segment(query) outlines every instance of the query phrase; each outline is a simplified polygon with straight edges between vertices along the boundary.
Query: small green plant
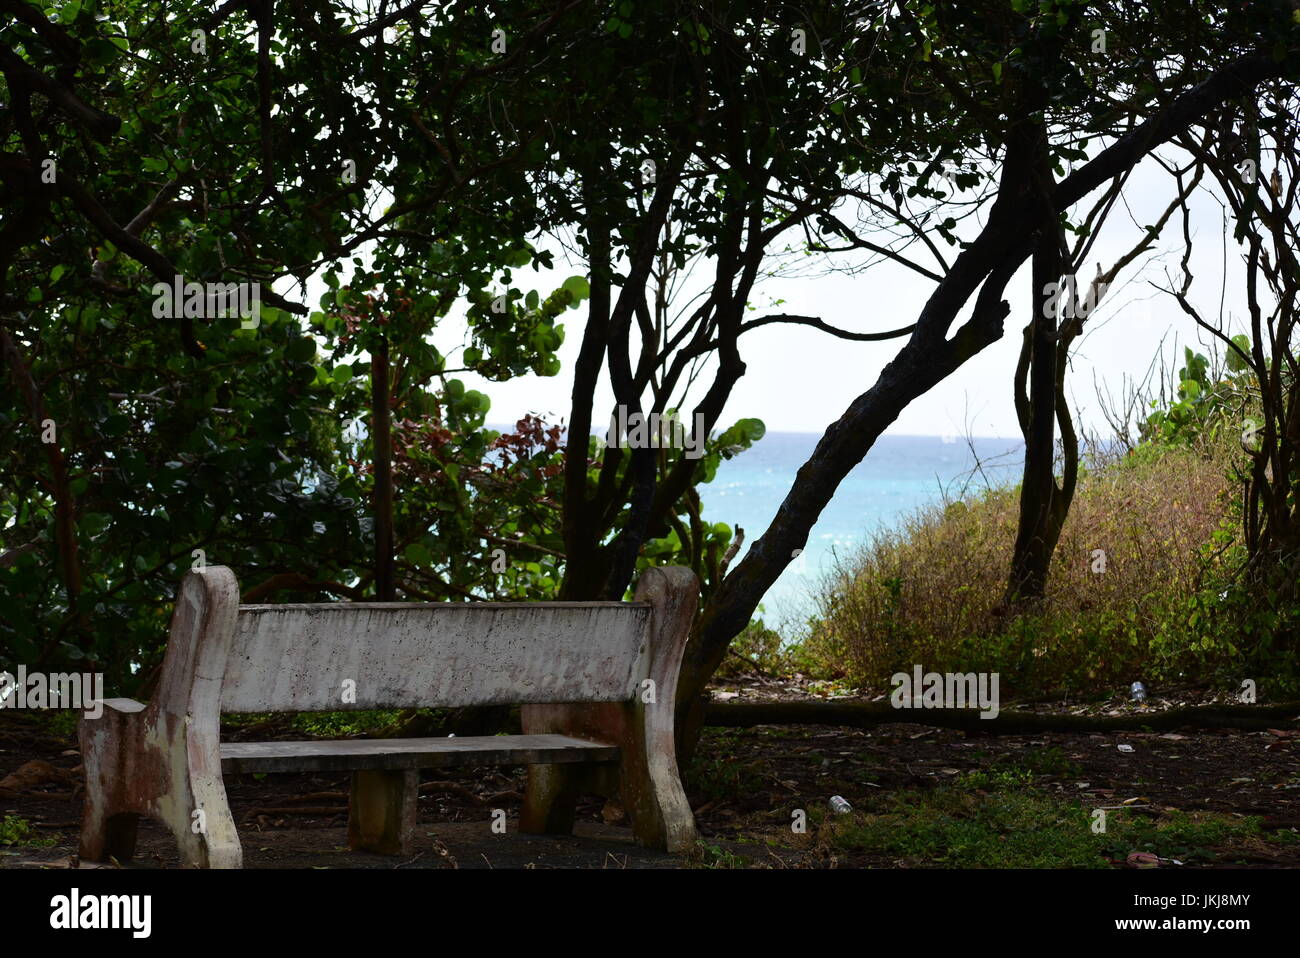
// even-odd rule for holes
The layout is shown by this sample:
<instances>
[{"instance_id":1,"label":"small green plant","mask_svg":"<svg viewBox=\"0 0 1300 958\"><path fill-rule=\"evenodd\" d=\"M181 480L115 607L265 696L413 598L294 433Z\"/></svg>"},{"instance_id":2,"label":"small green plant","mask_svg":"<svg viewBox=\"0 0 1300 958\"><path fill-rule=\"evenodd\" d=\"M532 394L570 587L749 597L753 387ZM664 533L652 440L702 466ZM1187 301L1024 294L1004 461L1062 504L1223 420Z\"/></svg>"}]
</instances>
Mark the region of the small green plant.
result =
<instances>
[{"instance_id":1,"label":"small green plant","mask_svg":"<svg viewBox=\"0 0 1300 958\"><path fill-rule=\"evenodd\" d=\"M51 708L38 712L41 722L48 733L54 737L65 738L72 738L76 736L81 711L76 709Z\"/></svg>"},{"instance_id":2,"label":"small green plant","mask_svg":"<svg viewBox=\"0 0 1300 958\"><path fill-rule=\"evenodd\" d=\"M1035 749L1026 753L1021 761L1024 767L1038 777L1050 776L1055 777L1070 777L1080 775L1080 766L1068 758L1059 746Z\"/></svg>"},{"instance_id":3,"label":"small green plant","mask_svg":"<svg viewBox=\"0 0 1300 958\"><path fill-rule=\"evenodd\" d=\"M292 724L294 728L314 737L333 738L352 736L373 732L391 727L401 714L400 710L350 711L299 713L294 716Z\"/></svg>"},{"instance_id":4,"label":"small green plant","mask_svg":"<svg viewBox=\"0 0 1300 958\"><path fill-rule=\"evenodd\" d=\"M1131 851L1145 851L1182 861L1232 860L1235 844L1264 838L1260 819L1207 813L1192 816L1175 810L1154 819L1118 809L1109 814L1105 833L1093 832L1091 812L1079 803L1013 786L981 795L960 786L899 792L844 816L809 816L816 826L815 839L831 849L887 856L913 867L1008 868L1099 868L1123 861ZM1281 844L1289 840L1279 835L1271 839Z\"/></svg>"},{"instance_id":5,"label":"small green plant","mask_svg":"<svg viewBox=\"0 0 1300 958\"><path fill-rule=\"evenodd\" d=\"M1003 758L988 768L968 773L955 780L955 786L976 791L993 791L1017 788L1030 785L1041 779L1077 776L1080 771L1079 766L1068 759L1059 746L1028 751L1018 762Z\"/></svg>"},{"instance_id":6,"label":"small green plant","mask_svg":"<svg viewBox=\"0 0 1300 958\"><path fill-rule=\"evenodd\" d=\"M39 847L53 845L55 840L51 837L47 838L40 838L27 820L16 816L8 815L0 823L0 845Z\"/></svg>"},{"instance_id":7,"label":"small green plant","mask_svg":"<svg viewBox=\"0 0 1300 958\"><path fill-rule=\"evenodd\" d=\"M1226 353L1227 367L1216 377L1206 356L1185 347L1183 367L1179 371L1175 397L1165 404L1153 400L1154 410L1142 425L1140 432L1143 440L1166 444L1193 444L1205 438L1216 438L1224 429L1239 430L1242 411L1251 404L1250 380L1245 363L1236 351L1230 350ZM1249 338L1242 333L1232 337L1237 347L1247 354L1251 348Z\"/></svg>"},{"instance_id":8,"label":"small green plant","mask_svg":"<svg viewBox=\"0 0 1300 958\"><path fill-rule=\"evenodd\" d=\"M977 791L996 791L1016 788L1033 784L1034 774L1027 769L1011 767L995 767L987 770L979 770L960 776L955 783L957 787Z\"/></svg>"},{"instance_id":9,"label":"small green plant","mask_svg":"<svg viewBox=\"0 0 1300 958\"><path fill-rule=\"evenodd\" d=\"M690 857L690 861L693 867L711 869L742 869L747 867L748 863L746 859L716 845L711 845L703 840L698 840Z\"/></svg>"},{"instance_id":10,"label":"small green plant","mask_svg":"<svg viewBox=\"0 0 1300 958\"><path fill-rule=\"evenodd\" d=\"M689 791L709 799L730 798L751 793L763 787L762 760L739 762L729 755L719 753L716 747L711 747L709 757L697 752L688 768L684 778Z\"/></svg>"},{"instance_id":11,"label":"small green plant","mask_svg":"<svg viewBox=\"0 0 1300 958\"><path fill-rule=\"evenodd\" d=\"M222 723L231 728L256 728L270 726L280 729L287 723L288 728L312 737L329 738L352 737L391 731L407 713L402 710L362 710L295 713L287 716L277 713L226 714L222 716ZM414 710L412 714L433 714L433 710Z\"/></svg>"}]
</instances>

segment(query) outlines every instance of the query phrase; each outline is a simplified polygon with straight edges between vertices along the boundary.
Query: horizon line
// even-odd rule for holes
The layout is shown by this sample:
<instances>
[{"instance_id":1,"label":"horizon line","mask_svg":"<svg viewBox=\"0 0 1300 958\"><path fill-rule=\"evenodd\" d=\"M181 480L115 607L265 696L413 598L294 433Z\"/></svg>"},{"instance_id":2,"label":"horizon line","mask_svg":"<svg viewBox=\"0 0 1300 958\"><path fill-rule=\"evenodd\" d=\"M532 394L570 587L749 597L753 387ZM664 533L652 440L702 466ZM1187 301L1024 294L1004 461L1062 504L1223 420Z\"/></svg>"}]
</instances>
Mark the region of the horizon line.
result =
<instances>
[{"instance_id":1,"label":"horizon line","mask_svg":"<svg viewBox=\"0 0 1300 958\"><path fill-rule=\"evenodd\" d=\"M954 436L956 441L964 440L968 436L951 433L930 434L912 433L884 433L878 438L909 438L942 439L946 436ZM817 431L808 431L784 429L770 429L766 431L765 436L774 434L808 436L819 437L825 435L825 430ZM988 434L978 434L968 437L972 439L985 440L1005 440L1024 443L1023 437ZM485 422L484 425L489 428L513 427L516 422ZM603 435L602 431L593 431L591 435ZM561 426L563 432L567 433L568 426Z\"/></svg>"}]
</instances>

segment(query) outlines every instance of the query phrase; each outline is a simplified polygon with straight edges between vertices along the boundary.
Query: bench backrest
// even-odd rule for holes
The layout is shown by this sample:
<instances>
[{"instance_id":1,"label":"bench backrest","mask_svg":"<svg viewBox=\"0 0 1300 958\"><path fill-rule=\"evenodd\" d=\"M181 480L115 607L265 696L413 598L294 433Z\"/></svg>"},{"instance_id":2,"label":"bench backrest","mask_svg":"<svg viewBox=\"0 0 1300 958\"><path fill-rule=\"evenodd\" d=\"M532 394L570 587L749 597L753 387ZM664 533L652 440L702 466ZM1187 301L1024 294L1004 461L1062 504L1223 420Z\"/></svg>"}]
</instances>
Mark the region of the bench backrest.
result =
<instances>
[{"instance_id":1,"label":"bench backrest","mask_svg":"<svg viewBox=\"0 0 1300 958\"><path fill-rule=\"evenodd\" d=\"M556 602L552 603L343 603L240 606L221 685L220 706L223 712L313 711L376 708L452 707L476 705L630 701L647 671L646 657L651 606L643 602Z\"/></svg>"},{"instance_id":2,"label":"bench backrest","mask_svg":"<svg viewBox=\"0 0 1300 958\"><path fill-rule=\"evenodd\" d=\"M221 712L306 711L516 704L528 706L672 700L698 596L698 581L690 569L666 567L644 570L633 602L481 603L348 603L239 606L239 584L230 568L213 566L187 573L178 592L165 659L150 710L215 736Z\"/></svg>"}]
</instances>

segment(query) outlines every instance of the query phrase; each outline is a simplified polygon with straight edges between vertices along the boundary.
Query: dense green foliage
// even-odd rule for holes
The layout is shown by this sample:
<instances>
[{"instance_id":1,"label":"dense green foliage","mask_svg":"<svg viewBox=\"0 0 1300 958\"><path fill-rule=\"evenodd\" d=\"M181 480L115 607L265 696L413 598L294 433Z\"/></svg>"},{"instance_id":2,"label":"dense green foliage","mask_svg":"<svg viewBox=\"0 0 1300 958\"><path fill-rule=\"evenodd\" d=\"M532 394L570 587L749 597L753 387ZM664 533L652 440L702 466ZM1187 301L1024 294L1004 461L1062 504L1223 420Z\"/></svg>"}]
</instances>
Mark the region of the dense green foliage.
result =
<instances>
[{"instance_id":1,"label":"dense green foliage","mask_svg":"<svg viewBox=\"0 0 1300 958\"><path fill-rule=\"evenodd\" d=\"M610 122L623 99L608 81L635 44L611 44L598 23L551 52L565 56L550 75L580 86L524 82L528 68L496 56L488 40L499 25L522 50L545 34L553 9L515 4L503 20L463 9L421 26L394 22L389 42L377 43L349 4L332 4L324 17L276 4L273 39L253 14L227 11L218 24L208 5L108 1L50 6L7 25L3 129L7 149L2 253L4 366L0 396L0 645L14 662L104 668L112 689L130 690L158 659L176 583L193 564L229 564L255 600L366 598L374 577L375 516L369 356L381 337L389 349L396 501L393 520L399 594L426 599L555 597L564 569L559 515L564 455L559 426L529 417L504 434L486 427L491 401L453 376L464 369L497 381L526 373L555 376L565 317L589 296L588 280L574 275L549 292L532 289L522 273L553 265L553 255L526 240L554 210L573 158L556 154L593 141L572 123ZM238 316L157 318L153 282L258 282L260 322ZM651 543L641 563L685 561L708 578L731 534L725 525L705 523L691 554L673 531ZM747 419L711 438L692 478L707 483L721 461L762 436L762 424ZM471 339L449 356L435 347L433 333L457 303L464 308ZM502 95L520 132L517 143L498 135ZM690 487L676 512L698 525L698 498ZM301 302L313 274L327 286L315 305ZM647 96L636 119L658 127L663 119ZM44 182L34 156L54 157L54 180ZM589 469L600 466L593 438Z\"/></svg>"},{"instance_id":2,"label":"dense green foliage","mask_svg":"<svg viewBox=\"0 0 1300 958\"><path fill-rule=\"evenodd\" d=\"M74 663L107 671L109 689L131 692L158 660L175 583L198 562L232 566L252 601L371 598L378 590L380 544L391 536L396 596L426 599L619 597L644 565L683 562L701 574L705 611L686 667L688 696L700 687L816 516L808 507L734 565L731 594L719 582L732 530L702 516L697 487L764 434L759 420L722 418L732 388L745 372L739 335L759 324L809 317L750 317L756 283L779 251L816 256L841 243L865 255L906 259L914 243L927 249L911 266L941 291L908 343L911 366L953 369L989 342L984 318L948 341L949 326L987 276L997 301L997 268L1023 242L1024 226L1007 213L979 248L966 234L998 198L1006 209L1023 207L1025 143L1041 132L1043 171L1065 184L1114 140L1243 58L1257 77L1289 71L1297 25L1287 2L1198 6L1195 17L1158 3L1143 17L1124 2L966 0L849 10L841 4L526 2L490 7L447 0L375 10L356 2L212 4L150 0L0 0L5 17L0 90L0 278L0 647L35 668ZM594 393L605 373L621 406L665 413L681 407L693 382L708 439L699 461L678 450L600 448ZM569 423L523 419L505 434L487 427L491 399L456 377L558 376L567 323L582 330ZM261 291L260 317L157 315L156 283L254 283ZM709 264L699 304L672 303L666 291L693 260ZM839 480L822 464L799 480L827 498ZM1094 29L1137 56L1091 57ZM911 333L849 330L817 319L821 331L860 340ZM439 338L454 314L469 325L464 343ZM1140 152L1097 174L1093 188L1127 172ZM377 451L373 427L391 419L392 448ZM862 204L861 223L840 218L846 199Z\"/></svg>"}]
</instances>

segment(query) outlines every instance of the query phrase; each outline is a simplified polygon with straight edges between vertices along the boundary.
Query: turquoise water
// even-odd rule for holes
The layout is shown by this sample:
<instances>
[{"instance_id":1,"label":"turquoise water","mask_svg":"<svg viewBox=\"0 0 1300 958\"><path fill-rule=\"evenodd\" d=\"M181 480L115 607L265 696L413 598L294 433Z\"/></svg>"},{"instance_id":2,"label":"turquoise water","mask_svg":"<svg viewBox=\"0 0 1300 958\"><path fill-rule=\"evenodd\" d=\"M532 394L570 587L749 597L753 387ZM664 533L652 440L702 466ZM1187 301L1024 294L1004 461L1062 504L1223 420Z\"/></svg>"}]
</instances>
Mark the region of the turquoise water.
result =
<instances>
[{"instance_id":1,"label":"turquoise water","mask_svg":"<svg viewBox=\"0 0 1300 958\"><path fill-rule=\"evenodd\" d=\"M958 493L967 482L971 488L1018 481L1024 446L1019 438L981 438L973 440L974 453L963 438L949 442L939 437L881 436L864 460L847 476L813 528L803 553L790 565L766 595L763 604L765 616L802 618L813 611L807 589L832 567L832 556L851 554L880 529L892 526L910 511L940 501L942 487ZM713 482L700 488L704 518L745 528L746 544L739 555L767 528L801 466L814 449L820 434L773 432L740 455L721 464ZM984 472L972 474L977 456Z\"/></svg>"},{"instance_id":2,"label":"turquoise water","mask_svg":"<svg viewBox=\"0 0 1300 958\"><path fill-rule=\"evenodd\" d=\"M789 566L765 596L762 614L779 624L786 618L801 620L813 612L808 589L831 570L834 556L848 557L878 530L896 525L909 512L940 501L943 488L959 496L964 485L972 490L985 485L1019 481L1024 445L1019 438L973 438L973 452L966 440L921 436L881 436L864 460L845 478L811 532L803 553ZM713 482L699 488L705 520L744 527L747 540L737 559L767 527L790 488L798 470L812 452L821 434L770 432L750 449L721 463ZM512 424L493 424L492 429L511 430ZM977 456L983 472L973 472Z\"/></svg>"}]
</instances>

